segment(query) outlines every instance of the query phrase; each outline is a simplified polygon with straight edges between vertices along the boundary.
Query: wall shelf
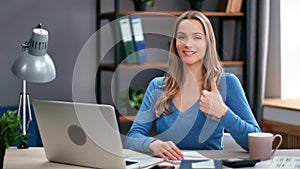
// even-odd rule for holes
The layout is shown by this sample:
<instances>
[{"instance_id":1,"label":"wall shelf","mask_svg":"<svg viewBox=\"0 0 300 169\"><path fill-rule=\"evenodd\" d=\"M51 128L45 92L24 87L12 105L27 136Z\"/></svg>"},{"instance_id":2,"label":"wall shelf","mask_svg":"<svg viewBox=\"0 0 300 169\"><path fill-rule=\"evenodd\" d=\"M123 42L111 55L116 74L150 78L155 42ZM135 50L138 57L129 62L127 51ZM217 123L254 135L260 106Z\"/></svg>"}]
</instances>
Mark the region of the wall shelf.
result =
<instances>
[{"instance_id":1,"label":"wall shelf","mask_svg":"<svg viewBox=\"0 0 300 169\"><path fill-rule=\"evenodd\" d=\"M152 63L138 64L120 64L120 68L153 68L165 68L167 67L167 63L165 62L150 62ZM244 65L244 61L223 61L221 62L224 67L231 66L242 66ZM112 62L111 64L108 63L104 63L99 65L99 68L102 70L114 71L115 70L115 66Z\"/></svg>"},{"instance_id":2,"label":"wall shelf","mask_svg":"<svg viewBox=\"0 0 300 169\"><path fill-rule=\"evenodd\" d=\"M144 16L179 16L185 11L157 11L153 12L147 11L143 12L137 11L121 11L120 10L119 15L127 15L138 14ZM242 17L246 15L242 12L231 13L225 12L202 12L208 17L221 17L225 18L236 17ZM96 16L100 18L99 19L109 18L113 17L115 13L113 12L104 12L106 13L101 13Z\"/></svg>"}]
</instances>

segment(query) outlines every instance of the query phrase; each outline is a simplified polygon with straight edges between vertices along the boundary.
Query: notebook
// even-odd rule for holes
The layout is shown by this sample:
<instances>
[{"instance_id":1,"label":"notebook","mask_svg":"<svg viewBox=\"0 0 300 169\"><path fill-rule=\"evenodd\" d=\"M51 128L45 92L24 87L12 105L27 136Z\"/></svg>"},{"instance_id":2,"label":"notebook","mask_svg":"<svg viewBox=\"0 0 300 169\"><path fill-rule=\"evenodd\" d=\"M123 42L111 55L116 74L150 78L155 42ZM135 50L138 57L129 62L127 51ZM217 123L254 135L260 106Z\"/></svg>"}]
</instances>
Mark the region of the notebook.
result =
<instances>
[{"instance_id":1,"label":"notebook","mask_svg":"<svg viewBox=\"0 0 300 169\"><path fill-rule=\"evenodd\" d=\"M95 168L118 168L123 169L139 168L144 167L162 162L163 159L146 155L138 156L124 154L121 139L115 114L114 107L109 105L80 103L44 100L34 100L32 103L34 108L37 121L46 156L49 161ZM126 165L126 161L130 161L130 165Z\"/></svg>"}]
</instances>

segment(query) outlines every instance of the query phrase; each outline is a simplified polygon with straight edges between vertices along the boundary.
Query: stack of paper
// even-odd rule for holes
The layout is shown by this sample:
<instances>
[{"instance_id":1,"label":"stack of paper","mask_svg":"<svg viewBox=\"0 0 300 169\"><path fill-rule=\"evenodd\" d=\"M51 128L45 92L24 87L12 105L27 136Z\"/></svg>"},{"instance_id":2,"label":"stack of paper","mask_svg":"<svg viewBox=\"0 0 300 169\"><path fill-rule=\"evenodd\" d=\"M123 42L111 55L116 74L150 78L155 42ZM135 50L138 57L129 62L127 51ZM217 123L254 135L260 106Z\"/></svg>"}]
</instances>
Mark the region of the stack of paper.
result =
<instances>
[{"instance_id":1,"label":"stack of paper","mask_svg":"<svg viewBox=\"0 0 300 169\"><path fill-rule=\"evenodd\" d=\"M184 158L183 156L184 160L205 160L210 159L206 157L196 151L182 151L182 152L184 156ZM171 162L173 164L180 164L181 160L169 160L169 162Z\"/></svg>"},{"instance_id":2,"label":"stack of paper","mask_svg":"<svg viewBox=\"0 0 300 169\"><path fill-rule=\"evenodd\" d=\"M269 168L270 169L300 169L300 157L292 156L274 156L274 157Z\"/></svg>"}]
</instances>

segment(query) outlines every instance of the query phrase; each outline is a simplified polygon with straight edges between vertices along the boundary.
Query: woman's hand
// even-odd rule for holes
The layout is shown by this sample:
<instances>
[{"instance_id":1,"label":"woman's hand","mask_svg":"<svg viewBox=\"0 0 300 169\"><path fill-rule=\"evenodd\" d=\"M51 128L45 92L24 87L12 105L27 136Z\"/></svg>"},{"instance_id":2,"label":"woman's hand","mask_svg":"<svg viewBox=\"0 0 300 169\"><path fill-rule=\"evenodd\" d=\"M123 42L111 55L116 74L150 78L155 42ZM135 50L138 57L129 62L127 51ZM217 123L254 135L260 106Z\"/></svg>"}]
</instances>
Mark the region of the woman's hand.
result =
<instances>
[{"instance_id":1,"label":"woman's hand","mask_svg":"<svg viewBox=\"0 0 300 169\"><path fill-rule=\"evenodd\" d=\"M150 143L149 147L151 151L152 151L154 155L164 159L165 161L172 160L181 160L183 159L183 155L179 148L171 141L167 141L165 142L160 140L156 140L151 143Z\"/></svg>"},{"instance_id":2,"label":"woman's hand","mask_svg":"<svg viewBox=\"0 0 300 169\"><path fill-rule=\"evenodd\" d=\"M217 77L216 77L212 79L211 84L211 91L204 90L201 92L200 101L200 110L206 114L207 115L212 116L217 118L221 118L227 113L228 109L228 108L223 101L216 84Z\"/></svg>"}]
</instances>

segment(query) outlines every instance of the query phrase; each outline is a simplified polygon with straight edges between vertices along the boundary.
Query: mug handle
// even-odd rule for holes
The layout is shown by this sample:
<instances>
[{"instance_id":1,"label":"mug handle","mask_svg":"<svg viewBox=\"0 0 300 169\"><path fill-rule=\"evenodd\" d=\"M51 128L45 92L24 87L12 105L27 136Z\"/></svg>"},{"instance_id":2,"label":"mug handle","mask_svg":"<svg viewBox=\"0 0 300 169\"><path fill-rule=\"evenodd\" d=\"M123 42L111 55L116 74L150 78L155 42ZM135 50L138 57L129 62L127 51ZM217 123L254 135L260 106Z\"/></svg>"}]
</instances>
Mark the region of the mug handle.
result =
<instances>
[{"instance_id":1,"label":"mug handle","mask_svg":"<svg viewBox=\"0 0 300 169\"><path fill-rule=\"evenodd\" d=\"M282 136L279 134L277 134L273 136L273 141L278 137L279 138L279 142L276 146L274 150L272 151L271 158L273 156L275 152L279 147L282 143Z\"/></svg>"}]
</instances>

